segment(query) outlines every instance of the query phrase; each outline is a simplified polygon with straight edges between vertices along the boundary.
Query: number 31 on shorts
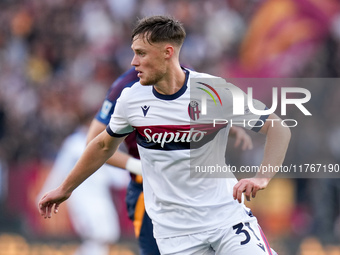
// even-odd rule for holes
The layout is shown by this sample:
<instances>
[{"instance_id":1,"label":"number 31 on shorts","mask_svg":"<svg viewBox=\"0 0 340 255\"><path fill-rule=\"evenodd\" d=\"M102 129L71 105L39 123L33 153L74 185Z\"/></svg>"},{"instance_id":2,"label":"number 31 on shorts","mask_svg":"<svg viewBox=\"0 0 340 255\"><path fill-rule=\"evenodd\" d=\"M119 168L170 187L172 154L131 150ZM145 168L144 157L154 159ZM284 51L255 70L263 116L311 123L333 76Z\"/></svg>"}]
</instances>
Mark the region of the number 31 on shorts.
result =
<instances>
[{"instance_id":1,"label":"number 31 on shorts","mask_svg":"<svg viewBox=\"0 0 340 255\"><path fill-rule=\"evenodd\" d=\"M259 227L259 232L257 235L255 231L251 226L249 222L242 223L242 222L237 224L232 227L235 232L236 235L244 235L244 240L240 241L240 245L245 245L251 241L255 241L257 246L263 250L263 252L266 252L266 247L269 255L273 255L278 254L270 248L268 243L261 229ZM263 238L261 240L260 236L261 237ZM254 240L251 239L254 238Z\"/></svg>"}]
</instances>

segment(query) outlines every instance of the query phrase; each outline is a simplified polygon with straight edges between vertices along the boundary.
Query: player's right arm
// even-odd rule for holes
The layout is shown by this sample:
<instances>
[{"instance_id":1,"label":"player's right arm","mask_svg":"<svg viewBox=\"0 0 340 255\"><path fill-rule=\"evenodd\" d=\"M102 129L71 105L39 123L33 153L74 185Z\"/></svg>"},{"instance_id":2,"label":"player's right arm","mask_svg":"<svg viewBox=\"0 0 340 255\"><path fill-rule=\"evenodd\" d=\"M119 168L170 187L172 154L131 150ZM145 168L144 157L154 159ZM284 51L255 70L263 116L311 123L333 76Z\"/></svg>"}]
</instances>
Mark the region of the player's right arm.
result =
<instances>
[{"instance_id":1,"label":"player's right arm","mask_svg":"<svg viewBox=\"0 0 340 255\"><path fill-rule=\"evenodd\" d=\"M110 165L124 169L126 168L126 164L128 160L131 156L125 153L118 150L109 159L106 163L110 164ZM89 128L89 130L87 136L87 144L91 141L106 128L106 125L96 119L93 119Z\"/></svg>"},{"instance_id":2,"label":"player's right arm","mask_svg":"<svg viewBox=\"0 0 340 255\"><path fill-rule=\"evenodd\" d=\"M75 189L85 180L91 175L107 161L117 149L119 145L124 139L126 137L112 137L104 130L89 143L84 152L70 173L59 187L47 193L40 199L38 207L41 215L46 218L50 218L54 206L54 212L57 213L60 204L69 198L73 191Z\"/></svg>"},{"instance_id":3,"label":"player's right arm","mask_svg":"<svg viewBox=\"0 0 340 255\"><path fill-rule=\"evenodd\" d=\"M130 172L139 175L143 174L142 173L140 160L134 158L128 154L123 152L119 150L117 150L108 160L106 163L113 166L128 170ZM97 119L93 119L89 128L88 134L87 137L87 143L88 143L92 140L106 128L106 125L98 120Z\"/></svg>"}]
</instances>

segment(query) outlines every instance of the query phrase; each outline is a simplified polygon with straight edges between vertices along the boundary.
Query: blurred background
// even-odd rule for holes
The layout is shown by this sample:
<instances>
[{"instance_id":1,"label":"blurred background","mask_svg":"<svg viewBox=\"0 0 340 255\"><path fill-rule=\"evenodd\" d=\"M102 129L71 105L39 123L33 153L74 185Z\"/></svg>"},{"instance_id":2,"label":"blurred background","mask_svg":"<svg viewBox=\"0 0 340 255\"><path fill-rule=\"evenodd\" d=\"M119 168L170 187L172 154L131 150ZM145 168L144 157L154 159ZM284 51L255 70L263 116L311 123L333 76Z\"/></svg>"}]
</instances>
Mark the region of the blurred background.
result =
<instances>
[{"instance_id":1,"label":"blurred background","mask_svg":"<svg viewBox=\"0 0 340 255\"><path fill-rule=\"evenodd\" d=\"M297 108L289 109L286 118L298 119L299 125L292 129L292 138L285 164L303 164L307 163L340 164L340 87L338 78L340 74L340 0L332 0L148 0L0 0L0 255L53 254L73 254L81 242L71 223L67 205L62 206L57 217L47 221L40 217L36 204L37 195L50 171L62 142L77 128L83 116L90 114L94 115L99 108L111 83L121 74L129 68L132 57L130 33L137 19L148 15L169 14L183 22L187 32L187 38L182 50L182 63L191 66L197 71L210 73L225 78L259 78L253 88L255 97L271 105L271 86L265 78L295 78L312 93L312 99L306 106L314 116L310 117L303 116ZM281 255L340 255L340 172L328 178L300 178L277 178L248 205L257 217L273 248ZM124 199L125 193L124 184L111 188L112 200L120 217L120 239L110 247L110 254L137 254L137 246L133 232L133 227L127 216ZM234 164L247 164L252 160L256 161L261 153L256 150L245 152L232 148L232 142L228 148L230 162ZM264 143L254 138L255 147ZM278 87L282 84L278 82L274 86Z\"/></svg>"}]
</instances>

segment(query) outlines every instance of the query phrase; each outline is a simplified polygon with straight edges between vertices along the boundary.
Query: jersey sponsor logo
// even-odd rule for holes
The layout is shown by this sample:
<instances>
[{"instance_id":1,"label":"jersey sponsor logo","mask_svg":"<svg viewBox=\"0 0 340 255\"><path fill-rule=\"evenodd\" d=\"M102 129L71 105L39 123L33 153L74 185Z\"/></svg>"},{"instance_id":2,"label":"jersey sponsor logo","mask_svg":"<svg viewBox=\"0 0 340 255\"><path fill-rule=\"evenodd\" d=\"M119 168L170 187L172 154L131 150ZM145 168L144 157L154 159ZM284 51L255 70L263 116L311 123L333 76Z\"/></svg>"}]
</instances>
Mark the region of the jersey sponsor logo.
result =
<instances>
[{"instance_id":1,"label":"jersey sponsor logo","mask_svg":"<svg viewBox=\"0 0 340 255\"><path fill-rule=\"evenodd\" d=\"M191 101L188 106L188 113L191 119L194 120L198 120L200 116L200 112L199 105L197 101Z\"/></svg>"},{"instance_id":2,"label":"jersey sponsor logo","mask_svg":"<svg viewBox=\"0 0 340 255\"><path fill-rule=\"evenodd\" d=\"M150 106L143 105L145 106L141 106L141 108L143 112L144 117L145 117L150 107Z\"/></svg>"},{"instance_id":3,"label":"jersey sponsor logo","mask_svg":"<svg viewBox=\"0 0 340 255\"><path fill-rule=\"evenodd\" d=\"M147 126L141 127L136 127L137 131L137 143L144 148L166 150L177 150L184 149L197 148L212 140L221 129L225 128L227 124L223 125L219 125L215 127L211 124L199 124L195 125L184 125L180 126L174 125Z\"/></svg>"},{"instance_id":4,"label":"jersey sponsor logo","mask_svg":"<svg viewBox=\"0 0 340 255\"><path fill-rule=\"evenodd\" d=\"M160 145L163 149L165 143L177 142L184 142L188 143L193 142L198 142L202 140L204 136L207 132L198 130L192 128L189 130L179 130L176 132L153 133L151 129L144 129L144 134L146 138L146 142L148 143L152 142L155 143L160 143Z\"/></svg>"}]
</instances>

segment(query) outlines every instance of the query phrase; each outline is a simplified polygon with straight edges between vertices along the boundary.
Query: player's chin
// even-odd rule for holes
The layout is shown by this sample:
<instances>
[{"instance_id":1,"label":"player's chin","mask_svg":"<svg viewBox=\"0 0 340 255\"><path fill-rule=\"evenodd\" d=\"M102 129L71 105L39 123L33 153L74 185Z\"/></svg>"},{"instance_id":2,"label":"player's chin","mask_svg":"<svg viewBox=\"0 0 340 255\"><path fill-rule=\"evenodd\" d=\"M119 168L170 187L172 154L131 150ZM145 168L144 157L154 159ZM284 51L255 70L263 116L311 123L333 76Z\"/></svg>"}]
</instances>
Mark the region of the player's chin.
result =
<instances>
[{"instance_id":1,"label":"player's chin","mask_svg":"<svg viewBox=\"0 0 340 255\"><path fill-rule=\"evenodd\" d=\"M139 81L141 85L146 86L153 85L151 84L154 84L149 81L145 79L141 78L140 79Z\"/></svg>"}]
</instances>

